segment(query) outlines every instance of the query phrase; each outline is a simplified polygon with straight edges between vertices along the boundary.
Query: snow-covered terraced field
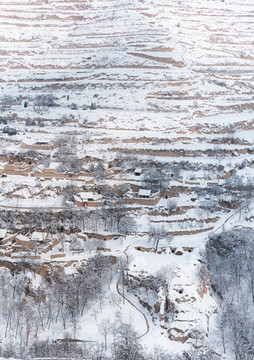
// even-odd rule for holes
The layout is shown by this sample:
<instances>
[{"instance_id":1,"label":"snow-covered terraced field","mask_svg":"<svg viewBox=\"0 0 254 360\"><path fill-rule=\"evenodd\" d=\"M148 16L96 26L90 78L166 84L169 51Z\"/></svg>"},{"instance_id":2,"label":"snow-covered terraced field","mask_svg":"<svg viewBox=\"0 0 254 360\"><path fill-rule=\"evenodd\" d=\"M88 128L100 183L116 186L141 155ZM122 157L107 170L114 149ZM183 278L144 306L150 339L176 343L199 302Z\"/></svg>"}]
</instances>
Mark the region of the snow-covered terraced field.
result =
<instances>
[{"instance_id":1,"label":"snow-covered terraced field","mask_svg":"<svg viewBox=\"0 0 254 360\"><path fill-rule=\"evenodd\" d=\"M26 97L42 92L55 92L62 102L67 95L80 104L93 101L94 96L99 108L135 111L160 111L162 119L166 116L171 120L185 120L189 124L207 116L225 113L240 113L245 110L253 110L253 14L251 1L209 1L147 1L93 1L89 2L73 1L37 1L27 2L2 0L0 10L1 50L0 69L1 89L4 94L18 94Z\"/></svg>"},{"instance_id":2,"label":"snow-covered terraced field","mask_svg":"<svg viewBox=\"0 0 254 360\"><path fill-rule=\"evenodd\" d=\"M132 172L136 166L144 166L144 173L149 173L151 162L161 170L169 164L179 169L180 174L167 174L168 187L155 205L126 202L125 212L136 218L137 228L121 239L107 241L105 247L115 256L131 256L129 273L134 279L142 274L155 275L162 267L173 274L168 297L177 307L171 324L166 324L161 312L156 313L145 307L142 290L133 293L126 291L126 304L119 301L117 307L123 309L124 317L130 311L135 328L141 333L142 343L149 349L158 343L173 352L188 350L196 342L194 331L202 328L208 341L218 342L215 324L217 305L209 289L209 281L201 286L198 273L207 237L210 232L230 228L234 225L249 224L252 212L252 196L248 187L254 177L254 114L254 8L252 0L171 0L107 0L103 1L47 0L0 0L0 94L1 118L7 119L17 131L16 135L1 134L1 153L2 157L0 203L1 211L23 213L40 208L58 213L63 210L63 189L68 185L74 186L81 192L88 165L103 160L106 164L113 163L114 173L108 175L102 186L130 185L131 196L135 198L138 188L144 186L144 179L135 177ZM18 156L37 143L49 143L52 149L41 151L47 168L54 159L57 137L65 135L76 141L76 155L86 163L81 176L65 177L36 173L36 159L32 158L28 174L16 173L7 166ZM149 225L164 225L173 238L170 244L163 240L158 254L153 252L149 236ZM82 320L80 337L92 341L99 331L94 319L90 335L86 321L92 322L94 311L92 307ZM111 297L123 296L118 284L113 284L106 298L102 319L112 311ZM70 273L86 255L74 255L66 250L66 259L61 261L70 264ZM54 106L37 106L35 97L53 94ZM95 212L94 233L106 227L106 220ZM46 262L62 250L59 245L42 255L41 260ZM168 200L175 202L178 207L171 211L167 207ZM220 343L214 351L221 359L222 347ZM33 118L37 125L24 125ZM38 126L39 121L45 122L43 127ZM159 294L161 304L166 300ZM0 122L0 130L6 125ZM56 334L63 336L61 329ZM230 179L236 179L232 186ZM82 231L86 228L83 220Z\"/></svg>"}]
</instances>

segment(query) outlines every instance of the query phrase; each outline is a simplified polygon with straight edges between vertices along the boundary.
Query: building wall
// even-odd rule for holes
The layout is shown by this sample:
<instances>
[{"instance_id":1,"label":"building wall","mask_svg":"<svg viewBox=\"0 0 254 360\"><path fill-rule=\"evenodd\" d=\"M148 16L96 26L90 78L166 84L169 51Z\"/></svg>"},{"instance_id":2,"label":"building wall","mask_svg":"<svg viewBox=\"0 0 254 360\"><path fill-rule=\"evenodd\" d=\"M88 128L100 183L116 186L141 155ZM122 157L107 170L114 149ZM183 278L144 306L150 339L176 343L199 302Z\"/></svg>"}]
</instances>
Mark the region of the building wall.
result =
<instances>
[{"instance_id":1,"label":"building wall","mask_svg":"<svg viewBox=\"0 0 254 360\"><path fill-rule=\"evenodd\" d=\"M51 150L53 149L53 145L39 145L31 144L31 145L24 143L22 143L21 146L21 148L26 149L28 149L32 148L36 150Z\"/></svg>"},{"instance_id":2,"label":"building wall","mask_svg":"<svg viewBox=\"0 0 254 360\"><path fill-rule=\"evenodd\" d=\"M16 248L22 250L20 251L24 251L28 248L30 249L37 245L38 244L34 244L34 242L30 241L23 241L16 238L16 242L15 243L12 247L15 249Z\"/></svg>"},{"instance_id":3,"label":"building wall","mask_svg":"<svg viewBox=\"0 0 254 360\"><path fill-rule=\"evenodd\" d=\"M50 259L62 258L66 257L66 254L60 253L62 254L58 253L60 254L52 254L50 257Z\"/></svg>"},{"instance_id":4,"label":"building wall","mask_svg":"<svg viewBox=\"0 0 254 360\"><path fill-rule=\"evenodd\" d=\"M12 242L12 240L16 239L16 235L12 235L14 236L8 236L8 237L3 239L2 241L2 245L7 245L7 244Z\"/></svg>"},{"instance_id":5,"label":"building wall","mask_svg":"<svg viewBox=\"0 0 254 360\"><path fill-rule=\"evenodd\" d=\"M101 201L89 201L85 202L86 205L84 207L97 207L103 204L103 202ZM81 201L75 200L75 205L79 207L83 207L83 202L84 201L79 200Z\"/></svg>"},{"instance_id":6,"label":"building wall","mask_svg":"<svg viewBox=\"0 0 254 360\"><path fill-rule=\"evenodd\" d=\"M157 204L159 202L160 198L160 196L158 196L154 198L131 198L125 199L125 203L127 204L131 204L148 205L153 206Z\"/></svg>"}]
</instances>

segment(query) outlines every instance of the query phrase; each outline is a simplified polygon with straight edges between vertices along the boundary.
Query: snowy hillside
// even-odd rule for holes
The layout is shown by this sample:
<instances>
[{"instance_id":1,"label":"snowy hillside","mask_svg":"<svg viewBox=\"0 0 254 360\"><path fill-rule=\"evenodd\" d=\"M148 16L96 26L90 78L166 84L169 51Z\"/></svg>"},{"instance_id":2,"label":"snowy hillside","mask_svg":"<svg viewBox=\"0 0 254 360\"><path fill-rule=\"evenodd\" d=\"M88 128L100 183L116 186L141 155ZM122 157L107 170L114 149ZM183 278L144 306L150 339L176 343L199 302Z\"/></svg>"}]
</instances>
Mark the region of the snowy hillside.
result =
<instances>
[{"instance_id":1,"label":"snowy hillside","mask_svg":"<svg viewBox=\"0 0 254 360\"><path fill-rule=\"evenodd\" d=\"M0 5L0 126L1 133L0 172L0 284L0 324L1 356L5 358L69 358L129 360L200 359L253 359L254 347L251 341L253 302L252 249L251 243L254 214L253 192L254 128L253 25L254 7L251 0L155 0L84 1L58 0L1 0ZM236 328L249 317L248 325Z\"/></svg>"}]
</instances>

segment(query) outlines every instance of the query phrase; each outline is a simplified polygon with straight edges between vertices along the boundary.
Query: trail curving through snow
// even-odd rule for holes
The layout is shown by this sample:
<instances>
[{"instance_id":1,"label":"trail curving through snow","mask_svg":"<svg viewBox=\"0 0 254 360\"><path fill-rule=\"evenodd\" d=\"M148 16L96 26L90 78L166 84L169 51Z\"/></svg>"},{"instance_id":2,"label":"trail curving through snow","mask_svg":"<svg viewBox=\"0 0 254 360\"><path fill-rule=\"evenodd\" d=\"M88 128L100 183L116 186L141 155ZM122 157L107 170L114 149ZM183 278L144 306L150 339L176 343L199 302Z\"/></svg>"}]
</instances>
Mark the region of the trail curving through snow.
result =
<instances>
[{"instance_id":1,"label":"trail curving through snow","mask_svg":"<svg viewBox=\"0 0 254 360\"><path fill-rule=\"evenodd\" d=\"M120 292L119 287L119 282L117 282L116 285L116 289L118 294L126 301L138 311L143 317L145 321L146 325L146 331L142 334L136 337L137 339L140 338L144 337L150 330L150 328L148 320L145 314L134 304L124 295Z\"/></svg>"},{"instance_id":2,"label":"trail curving through snow","mask_svg":"<svg viewBox=\"0 0 254 360\"><path fill-rule=\"evenodd\" d=\"M232 218L236 215L239 214L241 215L241 213L243 209L247 209L249 212L249 206L250 206L252 201L251 201L247 204L245 204L241 206L232 213L224 220L222 224L217 227L217 228L212 231L215 232L216 232L222 228L223 228L224 225Z\"/></svg>"},{"instance_id":3,"label":"trail curving through snow","mask_svg":"<svg viewBox=\"0 0 254 360\"><path fill-rule=\"evenodd\" d=\"M117 280L116 285L116 290L119 295L133 307L142 315L145 321L146 327L146 331L142 334L137 336L136 338L138 339L144 337L150 330L150 328L148 320L145 314L130 300L122 293L121 292L119 288L119 283ZM129 258L127 252L130 246L134 245L133 244L138 242L139 241L135 241L127 246L124 251L120 252L123 254L124 254L128 262Z\"/></svg>"}]
</instances>

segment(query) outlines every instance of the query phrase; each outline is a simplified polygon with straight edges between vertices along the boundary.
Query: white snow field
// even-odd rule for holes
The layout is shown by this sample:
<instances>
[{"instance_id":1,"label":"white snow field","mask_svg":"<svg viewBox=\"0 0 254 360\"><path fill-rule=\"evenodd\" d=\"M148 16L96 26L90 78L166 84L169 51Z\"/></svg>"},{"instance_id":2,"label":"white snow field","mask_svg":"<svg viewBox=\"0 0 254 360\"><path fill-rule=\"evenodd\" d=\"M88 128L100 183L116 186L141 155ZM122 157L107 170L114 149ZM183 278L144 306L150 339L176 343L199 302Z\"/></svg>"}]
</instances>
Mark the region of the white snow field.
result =
<instances>
[{"instance_id":1,"label":"white snow field","mask_svg":"<svg viewBox=\"0 0 254 360\"><path fill-rule=\"evenodd\" d=\"M218 300L210 287L209 277L202 283L199 273L204 261L205 244L210 233L244 226L252 228L253 210L252 192L241 188L253 183L254 169L254 100L254 6L252 0L107 0L103 1L57 0L0 0L0 159L0 196L1 228L6 226L8 235L15 235L33 224L22 224L17 219L15 232L10 224L21 216L42 211L61 217L64 210L80 211L76 201L70 205L64 194L64 188L74 186L76 199L85 191L100 193L105 188L125 184L129 186L123 201L126 214L137 222L124 233L107 228L106 221L99 212L102 206L87 208L84 219L78 223L76 232L71 219L64 229L65 235L49 228L46 220L43 228L33 230L48 232L48 243L30 252L11 245L0 249L1 269L5 275L6 263L19 263L24 257L32 257L47 267L61 266L66 274L76 274L77 268L97 253L127 260L125 269L126 283L124 287L120 279L120 271L114 274L111 284L104 287L101 298L88 304L86 310L79 318L76 340L104 342L101 324L107 320L112 322L119 317L133 325L144 348L152 352L157 345L169 353L177 355L206 346L213 349L213 355L219 359L233 360L231 349L224 355L222 342L217 326ZM138 190L143 188L152 164L161 172L165 169L167 187L153 194L157 200L150 203L138 199ZM82 169L74 174L70 169L58 171L57 142L63 136L75 145L75 159L82 160ZM73 331L71 323L64 329L60 320L35 333L42 340L62 339ZM157 292L146 288L140 283L141 279L156 277L166 278L167 290L160 286ZM161 239L156 253L150 234L151 226L166 228L168 236ZM0 321L3 325L0 334L3 344L9 339L17 342L14 329L6 330L6 321L2 313ZM99 180L88 168L101 161L105 164L106 176ZM36 290L41 282L41 274L26 274L28 283ZM70 243L79 235L83 240L82 251L72 251ZM18 131L14 136L2 131L6 125L2 119ZM118 199L108 200L103 193L103 207L115 206ZM102 240L98 246L89 245L89 234ZM53 104L39 103L40 96L49 96ZM139 177L134 174L136 166L145 172ZM178 205L173 211L168 210L170 200ZM36 156L26 155L29 149L37 151ZM235 182L242 181L229 190L230 181ZM174 307L174 311L167 313L169 305ZM4 213L11 219L8 226ZM35 127L27 124L35 119ZM171 175L172 165L177 171ZM30 337L35 336L34 328Z\"/></svg>"}]
</instances>

